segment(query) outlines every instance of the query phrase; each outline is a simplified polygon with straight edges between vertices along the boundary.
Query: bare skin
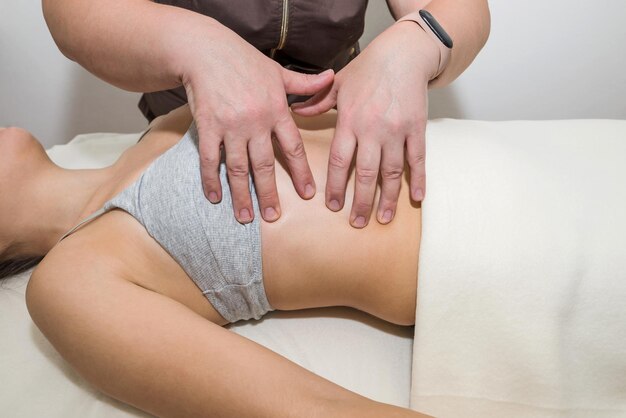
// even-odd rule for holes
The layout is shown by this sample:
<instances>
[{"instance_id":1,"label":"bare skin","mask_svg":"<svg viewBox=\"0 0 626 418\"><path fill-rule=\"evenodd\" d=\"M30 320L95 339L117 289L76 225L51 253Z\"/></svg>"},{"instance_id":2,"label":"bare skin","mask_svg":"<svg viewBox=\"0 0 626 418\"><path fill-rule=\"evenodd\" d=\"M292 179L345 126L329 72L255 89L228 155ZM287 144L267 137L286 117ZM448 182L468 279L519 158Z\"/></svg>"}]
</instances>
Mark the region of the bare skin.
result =
<instances>
[{"instance_id":1,"label":"bare skin","mask_svg":"<svg viewBox=\"0 0 626 418\"><path fill-rule=\"evenodd\" d=\"M220 327L228 322L218 314L174 259L129 214L117 209L100 217L53 247L34 273L27 288L27 304L33 320L60 353L86 379L106 394L160 417L232 416L311 417L323 416L386 417L425 416L416 412L375 402L351 392L308 371L257 344ZM410 202L407 180L403 180L397 214L398 221L386 226L377 225L358 231L347 224L348 209L337 212L326 211L323 195L305 202L296 194L283 164L277 165L277 184L282 197L283 215L278 222L261 224L264 281L269 302L275 309L288 310L337 305L351 306L400 325L414 324L421 210ZM74 173L59 169L43 157L38 164L56 178L55 185L72 184L71 175L79 174L84 181L74 183L73 203L83 209L57 221L65 227L85 217L132 182L152 161L179 140L192 121L188 110L183 108L155 122L153 130L109 168ZM298 123L316 182L325 180L327 157L335 121L334 113ZM22 251L46 250L62 235L63 227L51 229L45 240L21 243ZM55 210L47 208L52 220Z\"/></svg>"},{"instance_id":2,"label":"bare skin","mask_svg":"<svg viewBox=\"0 0 626 418\"><path fill-rule=\"evenodd\" d=\"M219 145L224 144L231 157L227 161L235 215L242 224L253 220L248 186L248 161L254 174L262 216L267 221L278 219L283 211L283 197L275 184L270 138L275 135L291 169L293 185L302 198L308 199L325 183L326 206L333 211L341 210L346 203L352 209L348 219L353 227L365 228L373 214L379 223L389 223L395 218L404 168L410 167L412 197L420 202L425 193L425 146L424 135L427 118L427 90L439 57L433 41L415 24L408 22L393 25L378 36L359 57L334 76L330 73L308 76L283 69L217 20L194 12L148 0L42 0L43 11L52 36L63 53L102 79L127 90L146 92L184 86L198 127L204 188L207 199L214 202L220 199L222 186L217 175ZM449 65L431 86L445 86L458 77L470 64L486 42L490 28L488 2L484 0L387 0L390 11L397 18L423 8L431 12L451 36L455 44ZM328 182L313 181L301 139L289 113L285 92L315 96L304 105L293 107L294 112L304 115L320 114L336 105L339 113L338 129L328 153ZM347 183L353 155L357 161L357 180ZM375 193L378 174L382 177L382 193ZM346 201L346 191L354 190L355 197Z\"/></svg>"},{"instance_id":3,"label":"bare skin","mask_svg":"<svg viewBox=\"0 0 626 418\"><path fill-rule=\"evenodd\" d=\"M428 89L448 85L468 67L485 43L489 33L490 20L487 0L386 0L396 19L421 9L431 12L455 41L450 61L441 74L435 78L440 55L438 44L413 22L407 21L392 25L376 37L357 58L336 74L331 88L323 89L305 102L294 104L291 110L300 115L318 115L336 106L338 113L337 127L328 155L328 178L325 189L326 205L330 210L339 210L347 203L351 206L350 223L357 228L366 227L373 214L379 223L387 224L394 218L405 167L410 167L411 196L416 201L421 201L425 194L425 133L428 116ZM354 156L356 160L356 182L346 185ZM355 196L345 203L346 191ZM380 187L380 198L372 199ZM382 186L376 182L380 174ZM377 208L371 204L378 200Z\"/></svg>"}]
</instances>

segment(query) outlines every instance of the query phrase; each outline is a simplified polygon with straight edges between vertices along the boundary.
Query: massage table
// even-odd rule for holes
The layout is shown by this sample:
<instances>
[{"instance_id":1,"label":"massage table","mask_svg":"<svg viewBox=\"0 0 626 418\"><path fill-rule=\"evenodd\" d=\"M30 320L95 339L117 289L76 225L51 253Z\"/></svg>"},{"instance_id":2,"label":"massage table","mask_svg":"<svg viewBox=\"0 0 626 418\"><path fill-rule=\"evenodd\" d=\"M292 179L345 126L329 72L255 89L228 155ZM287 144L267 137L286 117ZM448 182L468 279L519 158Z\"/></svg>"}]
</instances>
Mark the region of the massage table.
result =
<instances>
[{"instance_id":1,"label":"massage table","mask_svg":"<svg viewBox=\"0 0 626 418\"><path fill-rule=\"evenodd\" d=\"M423 225L415 328L396 326L347 308L328 308L294 312L271 312L261 320L237 323L227 328L279 353L310 370L364 396L440 417L594 417L609 418L626 417L626 121L610 120L530 121L489 122L442 119L430 121L427 130L427 197L423 204ZM24 292L30 271L0 283L0 415L14 417L125 417L146 415L96 392L61 359L32 323L24 305ZM137 141L138 135L92 134L79 136L66 145L54 147L47 152L56 163L67 168L102 167L113 163L122 151Z\"/></svg>"}]
</instances>

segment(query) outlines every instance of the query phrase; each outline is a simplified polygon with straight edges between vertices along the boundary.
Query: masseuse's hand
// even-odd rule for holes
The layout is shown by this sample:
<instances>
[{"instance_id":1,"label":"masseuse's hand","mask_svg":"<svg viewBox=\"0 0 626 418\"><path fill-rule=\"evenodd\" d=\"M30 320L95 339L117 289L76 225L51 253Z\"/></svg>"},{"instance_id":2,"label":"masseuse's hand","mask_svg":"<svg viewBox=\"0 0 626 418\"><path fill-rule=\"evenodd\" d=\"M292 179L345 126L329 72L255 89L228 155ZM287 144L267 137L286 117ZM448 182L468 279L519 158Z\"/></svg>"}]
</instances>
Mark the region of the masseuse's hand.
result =
<instances>
[{"instance_id":1,"label":"masseuse's hand","mask_svg":"<svg viewBox=\"0 0 626 418\"><path fill-rule=\"evenodd\" d=\"M234 33L226 28L219 36L225 37L220 41L209 44L202 39L189 41L196 44L185 46L190 54L179 59L183 63L182 77L199 135L202 180L205 196L214 204L222 199L222 185L219 178L220 146L225 147L227 171L236 219L242 223L251 222L254 216L248 182L249 166L252 170L261 213L265 221L275 221L280 215L280 205L276 187L272 139L276 140L287 162L295 188L302 198L309 199L315 195L315 183L305 153L301 137L288 108L286 93L312 95L333 84L334 73L330 70L319 75L307 75L289 71L265 56Z\"/></svg>"},{"instance_id":2,"label":"masseuse's hand","mask_svg":"<svg viewBox=\"0 0 626 418\"><path fill-rule=\"evenodd\" d=\"M336 105L338 112L338 120L330 151L325 199L328 208L336 212L343 207L350 166L356 149L356 178L353 203L349 220L352 226L359 228L366 226L372 210L379 172L382 179L381 192L377 210L377 220L384 225L392 220L396 209L404 166L405 146L407 159L410 169L411 198L416 201L422 201L425 190L425 127L427 119L427 93L428 83L436 74L439 62L439 50L425 32L414 22L404 21L393 25L377 37L360 55L337 74L333 86L319 93L305 102L292 105L293 112L303 115L315 115L326 111Z\"/></svg>"}]
</instances>

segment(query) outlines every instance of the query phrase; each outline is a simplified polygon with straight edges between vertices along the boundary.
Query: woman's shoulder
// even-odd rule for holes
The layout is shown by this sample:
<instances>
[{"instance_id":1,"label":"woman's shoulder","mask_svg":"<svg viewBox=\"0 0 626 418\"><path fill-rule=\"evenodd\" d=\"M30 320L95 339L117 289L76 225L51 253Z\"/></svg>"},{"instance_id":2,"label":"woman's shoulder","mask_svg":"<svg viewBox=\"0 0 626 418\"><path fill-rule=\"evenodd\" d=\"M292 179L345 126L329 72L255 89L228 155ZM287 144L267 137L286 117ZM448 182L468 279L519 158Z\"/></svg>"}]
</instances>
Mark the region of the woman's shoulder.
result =
<instances>
[{"instance_id":1,"label":"woman's shoulder","mask_svg":"<svg viewBox=\"0 0 626 418\"><path fill-rule=\"evenodd\" d=\"M46 255L42 261L33 272L33 276L68 275L73 275L84 270L98 271L102 273L115 273L119 275L123 274L125 269L124 259L133 255L128 250L128 243L136 242L136 232L132 224L108 212L79 228L73 233L57 243ZM122 237L118 235L122 226L127 229Z\"/></svg>"},{"instance_id":2,"label":"woman's shoulder","mask_svg":"<svg viewBox=\"0 0 626 418\"><path fill-rule=\"evenodd\" d=\"M189 280L173 258L151 237L143 226L132 216L122 210L116 209L105 213L79 229L73 234L56 244L48 253L33 273L33 277L42 276L47 280L61 276L63 280L72 281L71 277L102 276L122 278L147 288L154 288L156 283L165 275L171 281L177 276L181 276Z\"/></svg>"},{"instance_id":3,"label":"woman's shoulder","mask_svg":"<svg viewBox=\"0 0 626 418\"><path fill-rule=\"evenodd\" d=\"M33 273L27 287L26 296L29 311L35 312L49 299L70 294L79 295L83 290L92 286L104 289L107 281L125 281L177 301L207 319L221 325L225 323L185 272L176 262L147 232L131 215L120 210L112 210L87 225L56 245L46 256Z\"/></svg>"}]
</instances>

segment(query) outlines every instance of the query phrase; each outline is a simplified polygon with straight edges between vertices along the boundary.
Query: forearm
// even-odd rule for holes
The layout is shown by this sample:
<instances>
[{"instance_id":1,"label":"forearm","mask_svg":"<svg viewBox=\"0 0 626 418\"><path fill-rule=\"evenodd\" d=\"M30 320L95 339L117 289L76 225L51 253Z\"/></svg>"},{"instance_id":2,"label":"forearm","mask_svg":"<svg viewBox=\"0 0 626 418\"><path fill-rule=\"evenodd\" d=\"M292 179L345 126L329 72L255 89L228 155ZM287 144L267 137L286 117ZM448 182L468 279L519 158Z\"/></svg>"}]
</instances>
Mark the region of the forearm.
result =
<instances>
[{"instance_id":1,"label":"forearm","mask_svg":"<svg viewBox=\"0 0 626 418\"><path fill-rule=\"evenodd\" d=\"M181 46L200 39L204 42L218 42L235 34L213 19L184 9L157 4L147 0L42 0L44 15L52 35L60 50L69 58L76 61L92 73L110 83L126 90L147 92L171 88L181 85L184 71L180 50Z\"/></svg>"},{"instance_id":2,"label":"forearm","mask_svg":"<svg viewBox=\"0 0 626 418\"><path fill-rule=\"evenodd\" d=\"M465 71L485 44L488 38L490 30L490 15L487 0L388 0L388 4L393 15L397 19L407 14L423 8L429 11L440 23L453 40L454 44L449 63L445 69L430 86L441 87L450 83Z\"/></svg>"}]
</instances>

